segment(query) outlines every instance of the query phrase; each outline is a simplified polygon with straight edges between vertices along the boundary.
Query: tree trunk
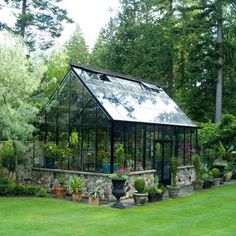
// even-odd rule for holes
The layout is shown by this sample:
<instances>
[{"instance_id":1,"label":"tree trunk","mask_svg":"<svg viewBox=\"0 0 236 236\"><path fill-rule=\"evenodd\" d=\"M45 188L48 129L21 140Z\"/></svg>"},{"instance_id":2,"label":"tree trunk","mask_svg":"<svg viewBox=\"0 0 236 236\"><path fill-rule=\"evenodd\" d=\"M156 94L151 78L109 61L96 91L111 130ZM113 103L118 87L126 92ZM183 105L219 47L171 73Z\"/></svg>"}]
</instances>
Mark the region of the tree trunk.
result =
<instances>
[{"instance_id":1,"label":"tree trunk","mask_svg":"<svg viewBox=\"0 0 236 236\"><path fill-rule=\"evenodd\" d=\"M20 30L20 34L24 39L25 35L26 23L24 19L23 21L21 21ZM22 4L22 8L21 15L24 16L25 16L27 7L27 0L23 0Z\"/></svg>"},{"instance_id":2,"label":"tree trunk","mask_svg":"<svg viewBox=\"0 0 236 236\"><path fill-rule=\"evenodd\" d=\"M16 184L19 184L19 180L18 167L18 159L17 146L14 140L13 142L14 155L15 163L15 170Z\"/></svg>"},{"instance_id":3,"label":"tree trunk","mask_svg":"<svg viewBox=\"0 0 236 236\"><path fill-rule=\"evenodd\" d=\"M218 17L217 24L217 43L219 48L218 51L218 62L217 75L216 94L216 98L215 117L215 123L218 123L220 120L222 113L222 100L223 80L223 49L222 45L223 41L222 19L222 5L221 0L217 0L217 6L218 14L217 12Z\"/></svg>"}]
</instances>

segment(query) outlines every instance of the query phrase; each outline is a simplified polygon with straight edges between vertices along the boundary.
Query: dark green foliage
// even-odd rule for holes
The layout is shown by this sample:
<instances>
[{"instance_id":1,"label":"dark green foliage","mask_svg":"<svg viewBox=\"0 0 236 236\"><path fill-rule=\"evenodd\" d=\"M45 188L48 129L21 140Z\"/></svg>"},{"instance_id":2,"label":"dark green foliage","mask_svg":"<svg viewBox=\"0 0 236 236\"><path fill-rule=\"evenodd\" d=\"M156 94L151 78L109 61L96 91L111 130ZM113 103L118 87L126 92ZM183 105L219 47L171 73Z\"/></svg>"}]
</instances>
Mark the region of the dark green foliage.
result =
<instances>
[{"instance_id":1,"label":"dark green foliage","mask_svg":"<svg viewBox=\"0 0 236 236\"><path fill-rule=\"evenodd\" d=\"M18 185L7 183L2 183L4 184L0 184L0 195L14 195L18 196L25 195L30 195L28 196L36 195L40 188L35 186Z\"/></svg>"},{"instance_id":2,"label":"dark green foliage","mask_svg":"<svg viewBox=\"0 0 236 236\"><path fill-rule=\"evenodd\" d=\"M2 166L2 167L6 168L11 172L15 170L15 165L14 152L13 145L11 141L8 141L1 144L0 145L0 162Z\"/></svg>"},{"instance_id":3,"label":"dark green foliage","mask_svg":"<svg viewBox=\"0 0 236 236\"><path fill-rule=\"evenodd\" d=\"M47 195L47 190L44 188L40 188L36 194L36 196L41 197L46 197Z\"/></svg>"},{"instance_id":4,"label":"dark green foliage","mask_svg":"<svg viewBox=\"0 0 236 236\"><path fill-rule=\"evenodd\" d=\"M193 163L196 174L196 178L198 181L201 177L201 159L199 155L194 155L193 158Z\"/></svg>"},{"instance_id":5,"label":"dark green foliage","mask_svg":"<svg viewBox=\"0 0 236 236\"><path fill-rule=\"evenodd\" d=\"M190 117L197 121L206 122L210 120L214 120L215 109L217 69L219 68L219 64L218 59L221 46L223 47L223 70L224 80L223 103L223 113L227 113L236 114L236 69L235 65L236 57L236 51L235 28L236 24L235 15L235 2L226 0L221 1L223 8L223 17L221 16L217 5L219 1L204 1L200 0L194 1L183 0L175 1L160 0L134 1L127 0L121 2L121 6L119 14L109 22L106 28L102 30L91 57L91 64L100 67L149 80L161 85L177 102ZM217 22L223 18L223 26L224 40L222 45L217 42L216 35L216 28Z\"/></svg>"},{"instance_id":6,"label":"dark green foliage","mask_svg":"<svg viewBox=\"0 0 236 236\"><path fill-rule=\"evenodd\" d=\"M29 0L5 0L6 7L12 7L17 9L21 12L18 14L14 14L15 18L15 27L8 26L0 23L0 29L3 28L11 29L15 33L20 34L25 40L25 41L32 50L35 48L36 38L41 32L45 33L43 38L41 34L41 42L39 37L38 38L37 46L40 46L41 49L46 49L52 46L55 38L60 37L63 29L62 24L64 22L70 23L74 22L67 16L67 10L61 9L57 3L62 1L60 0L45 0L41 1Z\"/></svg>"},{"instance_id":7,"label":"dark green foliage","mask_svg":"<svg viewBox=\"0 0 236 236\"><path fill-rule=\"evenodd\" d=\"M177 168L178 170L178 159L176 157L172 157L171 159L171 163L170 167L171 171L171 176L172 182L171 180L172 186L176 186Z\"/></svg>"},{"instance_id":8,"label":"dark green foliage","mask_svg":"<svg viewBox=\"0 0 236 236\"><path fill-rule=\"evenodd\" d=\"M158 188L157 185L153 184L148 190L148 194L152 196L155 196L157 194L162 194L164 192L162 188Z\"/></svg>"},{"instance_id":9,"label":"dark green foliage","mask_svg":"<svg viewBox=\"0 0 236 236\"><path fill-rule=\"evenodd\" d=\"M136 178L138 179L135 179L134 183L134 187L139 193L143 193L146 189L146 185L144 179L140 178Z\"/></svg>"},{"instance_id":10,"label":"dark green foliage","mask_svg":"<svg viewBox=\"0 0 236 236\"><path fill-rule=\"evenodd\" d=\"M9 180L6 178L0 178L0 185L4 185L9 184Z\"/></svg>"}]
</instances>

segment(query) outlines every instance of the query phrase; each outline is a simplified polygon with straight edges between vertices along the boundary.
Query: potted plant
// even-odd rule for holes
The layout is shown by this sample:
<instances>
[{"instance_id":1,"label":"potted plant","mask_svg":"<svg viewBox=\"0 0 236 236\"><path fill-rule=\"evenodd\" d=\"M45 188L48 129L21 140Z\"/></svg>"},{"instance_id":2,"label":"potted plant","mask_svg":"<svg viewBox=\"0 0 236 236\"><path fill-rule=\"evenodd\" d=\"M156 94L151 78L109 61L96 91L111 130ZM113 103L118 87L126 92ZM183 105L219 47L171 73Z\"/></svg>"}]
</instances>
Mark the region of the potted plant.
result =
<instances>
[{"instance_id":1,"label":"potted plant","mask_svg":"<svg viewBox=\"0 0 236 236\"><path fill-rule=\"evenodd\" d=\"M196 175L196 178L194 182L193 180L193 187L195 191L199 191L201 190L203 185L203 181L201 177L201 160L199 155L195 154L193 157L193 163Z\"/></svg>"},{"instance_id":2,"label":"potted plant","mask_svg":"<svg viewBox=\"0 0 236 236\"><path fill-rule=\"evenodd\" d=\"M233 174L232 169L233 171L233 167L232 163L228 162L224 169L224 181L230 181L232 177Z\"/></svg>"},{"instance_id":3,"label":"potted plant","mask_svg":"<svg viewBox=\"0 0 236 236\"><path fill-rule=\"evenodd\" d=\"M66 192L66 189L64 185L65 185L65 180L62 178L58 178L58 185L57 183L54 187L54 190L56 198L61 199L59 198L63 198Z\"/></svg>"},{"instance_id":4,"label":"potted plant","mask_svg":"<svg viewBox=\"0 0 236 236\"><path fill-rule=\"evenodd\" d=\"M171 167L170 165L171 173L171 185L167 186L168 192L169 192L169 196L170 198L174 198L178 196L180 188L181 187L177 186L176 180L178 167L178 161L176 157L172 157L171 160Z\"/></svg>"},{"instance_id":5,"label":"potted plant","mask_svg":"<svg viewBox=\"0 0 236 236\"><path fill-rule=\"evenodd\" d=\"M112 206L112 207L117 208L124 208L124 205L120 202L120 198L126 195L125 187L125 183L128 178L128 175L126 170L125 169L121 169L117 171L117 172L110 175L110 179L112 180L113 187L112 185L112 194L116 197L116 201Z\"/></svg>"},{"instance_id":6,"label":"potted plant","mask_svg":"<svg viewBox=\"0 0 236 236\"><path fill-rule=\"evenodd\" d=\"M204 184L203 182L203 187L204 189L211 188L213 184L213 179L212 172L207 168L203 168L202 171L202 176L201 174Z\"/></svg>"},{"instance_id":7,"label":"potted plant","mask_svg":"<svg viewBox=\"0 0 236 236\"><path fill-rule=\"evenodd\" d=\"M148 197L148 193L146 191L146 185L144 179L140 178L136 178L138 179L135 179L134 184L134 188L135 188L137 192L136 191L133 195L135 205L144 205L146 202Z\"/></svg>"},{"instance_id":8,"label":"potted plant","mask_svg":"<svg viewBox=\"0 0 236 236\"><path fill-rule=\"evenodd\" d=\"M89 204L95 205L99 205L100 201L100 189L101 185L97 187L95 189L89 193Z\"/></svg>"},{"instance_id":9,"label":"potted plant","mask_svg":"<svg viewBox=\"0 0 236 236\"><path fill-rule=\"evenodd\" d=\"M215 186L219 186L221 181L221 178L219 178L220 176L220 172L218 168L214 168L210 171L212 171L212 175L214 179L214 184Z\"/></svg>"},{"instance_id":10,"label":"potted plant","mask_svg":"<svg viewBox=\"0 0 236 236\"><path fill-rule=\"evenodd\" d=\"M165 191L165 190L164 186L159 184L159 180L158 176L155 176L155 179L151 185L148 189L148 201L150 202L161 201L163 197L163 195Z\"/></svg>"},{"instance_id":11,"label":"potted plant","mask_svg":"<svg viewBox=\"0 0 236 236\"><path fill-rule=\"evenodd\" d=\"M72 201L81 201L82 197L82 189L84 185L84 183L83 179L77 176L74 176L70 178L69 183L70 189L72 193Z\"/></svg>"}]
</instances>

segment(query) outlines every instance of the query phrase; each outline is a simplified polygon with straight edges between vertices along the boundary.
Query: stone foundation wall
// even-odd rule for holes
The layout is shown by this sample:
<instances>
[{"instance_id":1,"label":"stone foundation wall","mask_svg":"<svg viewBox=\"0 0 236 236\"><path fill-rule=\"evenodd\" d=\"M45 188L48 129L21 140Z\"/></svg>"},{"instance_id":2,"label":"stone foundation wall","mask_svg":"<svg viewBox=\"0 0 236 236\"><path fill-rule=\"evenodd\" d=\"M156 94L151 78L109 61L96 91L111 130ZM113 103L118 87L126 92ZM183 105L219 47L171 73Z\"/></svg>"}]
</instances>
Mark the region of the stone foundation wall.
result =
<instances>
[{"instance_id":1,"label":"stone foundation wall","mask_svg":"<svg viewBox=\"0 0 236 236\"><path fill-rule=\"evenodd\" d=\"M195 170L194 169L193 165L188 165L190 166L182 166L178 167L177 178L177 185L182 186L188 186L192 184L192 183L196 178Z\"/></svg>"},{"instance_id":2,"label":"stone foundation wall","mask_svg":"<svg viewBox=\"0 0 236 236\"><path fill-rule=\"evenodd\" d=\"M112 183L109 178L109 174L95 173L77 171L59 170L55 169L37 168L33 168L32 174L32 178L35 182L41 186L46 188L50 191L52 191L54 185L58 182L58 178L62 178L66 181L69 181L70 177L76 175L84 179L85 185L83 191L84 197L88 196L89 192L93 191L96 187L100 185L102 186L100 190L101 194L101 200L113 201L114 197L112 194ZM134 180L139 177L144 179L147 185L150 186L154 178L155 170L149 170L143 171L133 172L129 173L129 177L126 186L127 193L125 197L126 198L132 197L135 190L133 186L134 184Z\"/></svg>"}]
</instances>

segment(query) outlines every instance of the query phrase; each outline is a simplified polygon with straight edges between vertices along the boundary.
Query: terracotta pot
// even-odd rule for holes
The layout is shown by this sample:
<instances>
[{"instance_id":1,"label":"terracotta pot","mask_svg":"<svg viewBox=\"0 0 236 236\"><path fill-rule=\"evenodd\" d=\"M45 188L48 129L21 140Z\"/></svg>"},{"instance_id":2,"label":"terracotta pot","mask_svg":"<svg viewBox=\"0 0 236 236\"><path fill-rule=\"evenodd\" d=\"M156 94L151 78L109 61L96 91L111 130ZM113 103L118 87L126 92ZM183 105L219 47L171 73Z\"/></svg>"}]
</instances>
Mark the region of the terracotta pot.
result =
<instances>
[{"instance_id":1,"label":"terracotta pot","mask_svg":"<svg viewBox=\"0 0 236 236\"><path fill-rule=\"evenodd\" d=\"M59 199L64 197L64 196L66 192L66 188L62 187L54 187L54 190L56 198L60 198Z\"/></svg>"},{"instance_id":2,"label":"terracotta pot","mask_svg":"<svg viewBox=\"0 0 236 236\"><path fill-rule=\"evenodd\" d=\"M100 202L99 197L94 198L90 196L89 197L89 202L88 200L89 204L95 205L99 205Z\"/></svg>"},{"instance_id":3,"label":"terracotta pot","mask_svg":"<svg viewBox=\"0 0 236 236\"><path fill-rule=\"evenodd\" d=\"M72 193L72 201L74 201L78 202L82 200L82 193Z\"/></svg>"}]
</instances>

